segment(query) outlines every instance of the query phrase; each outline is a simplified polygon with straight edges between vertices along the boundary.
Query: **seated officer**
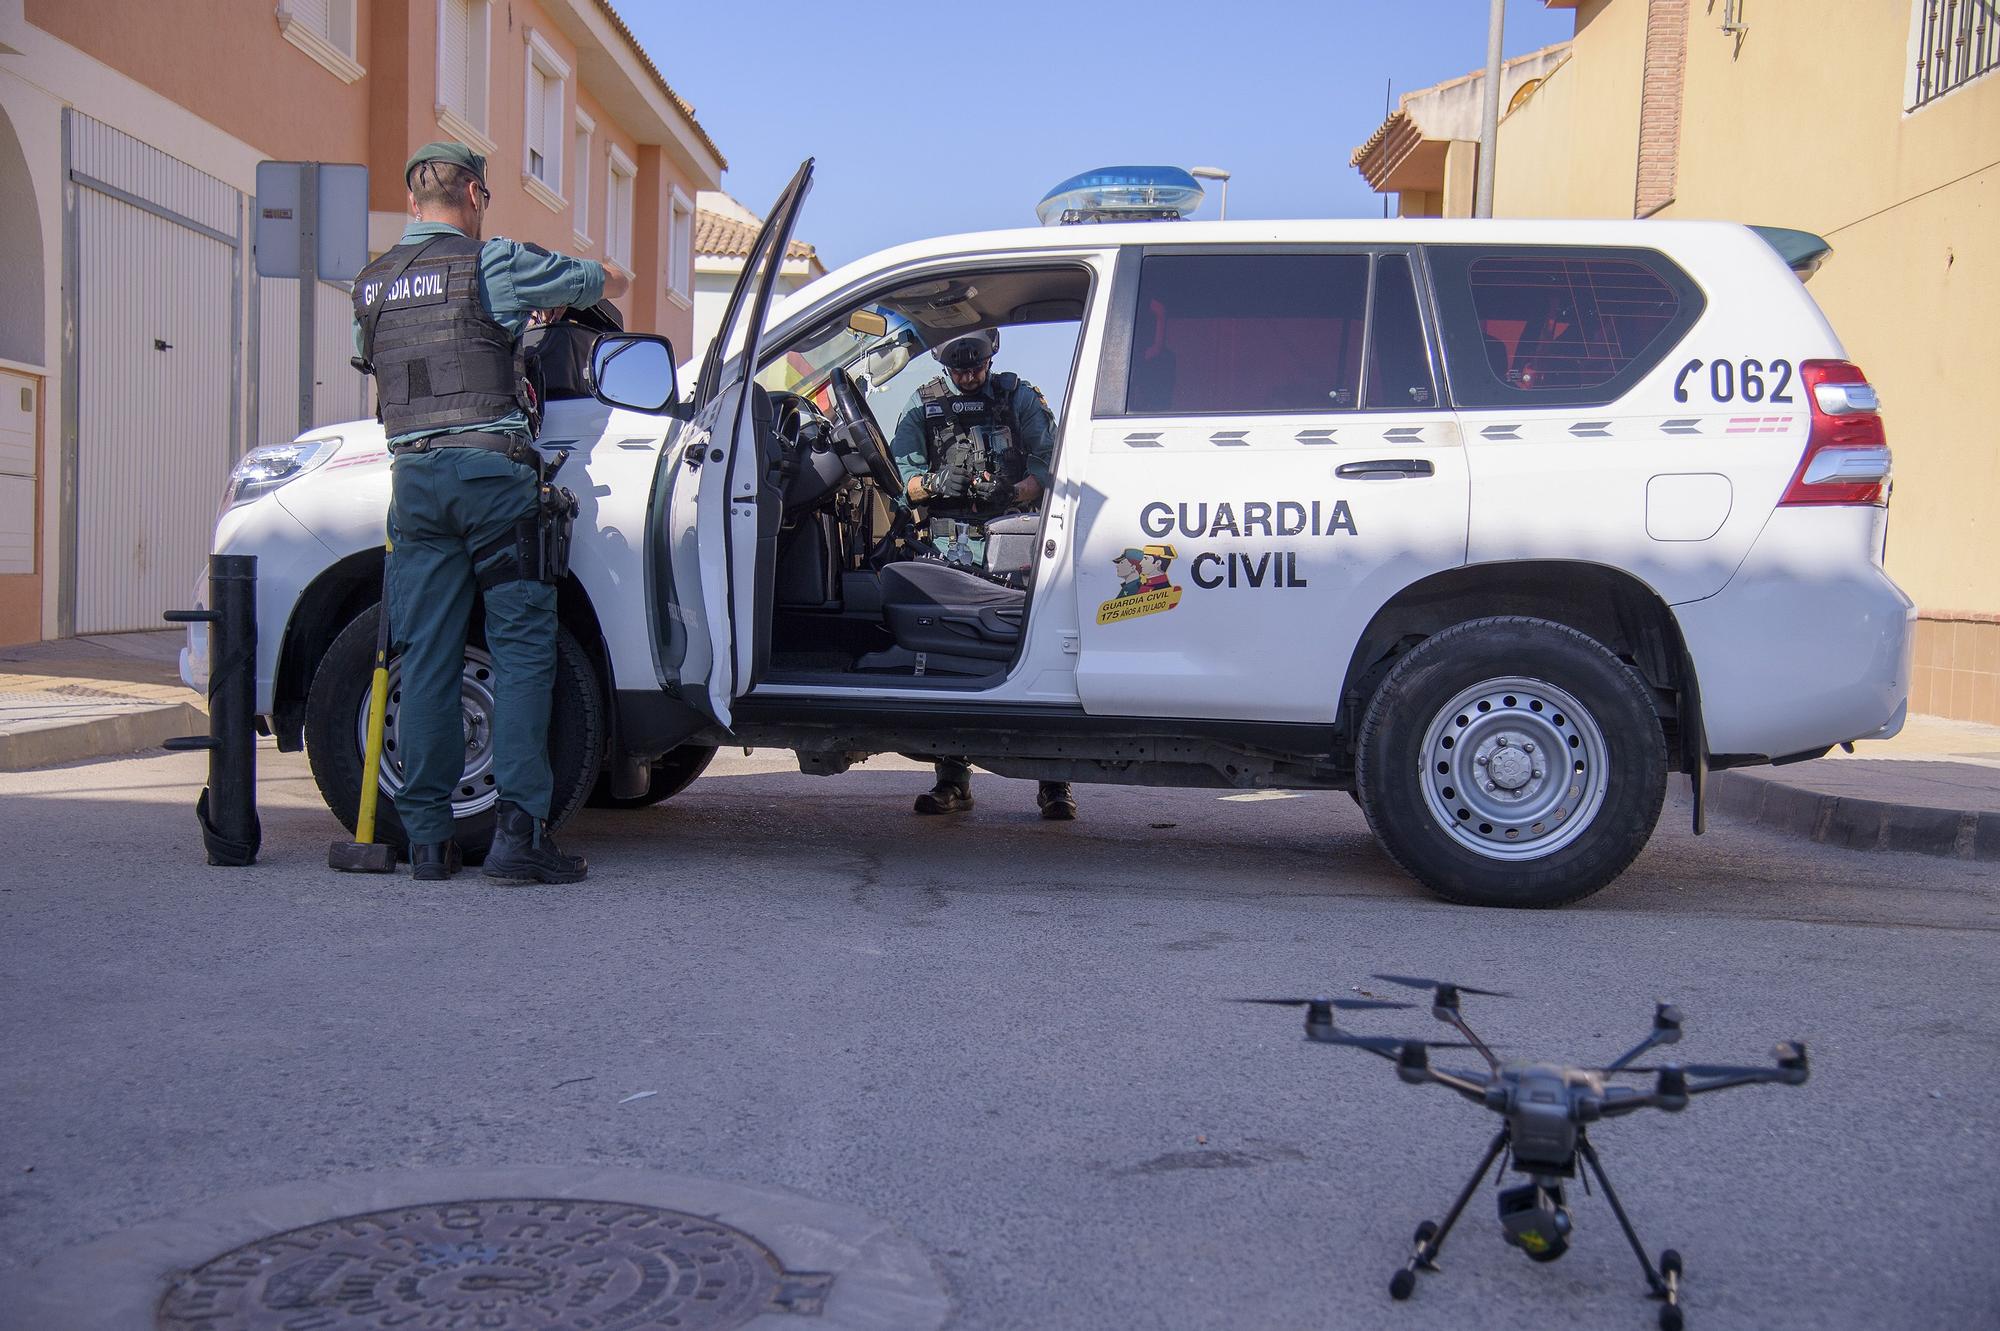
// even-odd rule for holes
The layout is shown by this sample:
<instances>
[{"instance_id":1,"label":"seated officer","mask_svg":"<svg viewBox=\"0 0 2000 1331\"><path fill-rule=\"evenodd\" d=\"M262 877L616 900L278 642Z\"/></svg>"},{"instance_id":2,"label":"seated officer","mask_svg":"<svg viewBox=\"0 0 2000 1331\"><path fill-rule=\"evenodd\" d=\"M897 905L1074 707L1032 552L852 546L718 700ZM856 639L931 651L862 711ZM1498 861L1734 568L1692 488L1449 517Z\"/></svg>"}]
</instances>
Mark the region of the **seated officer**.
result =
<instances>
[{"instance_id":1,"label":"seated officer","mask_svg":"<svg viewBox=\"0 0 2000 1331\"><path fill-rule=\"evenodd\" d=\"M1040 391L1014 373L991 373L992 360L999 343L998 329L983 329L950 339L932 350L949 375L925 383L897 426L891 448L905 481L905 498L930 526L931 538L951 557L983 559L983 522L1009 513L1037 511L1049 485L1055 432L1052 415ZM963 757L940 756L935 759L936 786L914 802L920 814L944 814L971 808L970 767ZM1067 782L1040 782L1037 802L1045 819L1073 820L1077 806Z\"/></svg>"}]
</instances>

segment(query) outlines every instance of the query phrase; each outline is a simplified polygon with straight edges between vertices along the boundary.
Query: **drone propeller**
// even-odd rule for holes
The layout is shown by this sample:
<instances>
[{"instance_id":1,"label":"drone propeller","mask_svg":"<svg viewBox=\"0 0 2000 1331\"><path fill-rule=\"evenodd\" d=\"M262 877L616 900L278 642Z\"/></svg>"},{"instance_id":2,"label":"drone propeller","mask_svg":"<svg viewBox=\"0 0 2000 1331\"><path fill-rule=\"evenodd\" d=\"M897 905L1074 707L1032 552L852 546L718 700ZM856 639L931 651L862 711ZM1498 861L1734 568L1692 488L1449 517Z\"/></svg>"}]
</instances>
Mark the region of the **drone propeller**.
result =
<instances>
[{"instance_id":1,"label":"drone propeller","mask_svg":"<svg viewBox=\"0 0 2000 1331\"><path fill-rule=\"evenodd\" d=\"M1251 997L1226 1000L1240 1003L1294 1007L1322 1004L1345 1011L1358 1011L1414 1008L1417 1004L1399 1001L1321 997L1305 998L1279 998Z\"/></svg>"},{"instance_id":2,"label":"drone propeller","mask_svg":"<svg viewBox=\"0 0 2000 1331\"><path fill-rule=\"evenodd\" d=\"M1358 1035L1342 1032L1312 1033L1310 1037L1314 1042L1356 1047L1397 1057L1406 1047L1414 1046L1429 1049L1463 1049L1475 1047L1464 1042L1444 1042L1371 1035Z\"/></svg>"},{"instance_id":3,"label":"drone propeller","mask_svg":"<svg viewBox=\"0 0 2000 1331\"><path fill-rule=\"evenodd\" d=\"M1512 998L1512 994L1427 978L1378 973L1374 973L1371 977L1408 988L1420 990L1442 991L1449 990L1459 993L1490 997Z\"/></svg>"}]
</instances>

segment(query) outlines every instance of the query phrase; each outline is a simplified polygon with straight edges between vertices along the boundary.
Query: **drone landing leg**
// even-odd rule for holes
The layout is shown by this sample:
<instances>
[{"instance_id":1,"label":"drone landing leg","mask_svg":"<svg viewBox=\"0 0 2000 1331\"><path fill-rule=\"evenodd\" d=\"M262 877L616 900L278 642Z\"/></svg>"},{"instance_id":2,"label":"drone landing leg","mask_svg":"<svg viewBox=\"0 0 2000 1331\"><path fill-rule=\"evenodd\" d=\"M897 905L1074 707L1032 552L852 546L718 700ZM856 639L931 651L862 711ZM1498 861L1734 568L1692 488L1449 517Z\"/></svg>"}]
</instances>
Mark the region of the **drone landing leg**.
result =
<instances>
[{"instance_id":1,"label":"drone landing leg","mask_svg":"<svg viewBox=\"0 0 2000 1331\"><path fill-rule=\"evenodd\" d=\"M1592 1145L1579 1133L1577 1149L1601 1187L1629 1243L1642 1265L1652 1297L1664 1300L1665 1305L1661 1310L1660 1323L1664 1331L1679 1331L1683 1320L1678 1301L1681 1258L1671 1250L1663 1254L1661 1265L1666 1275L1655 1270L1610 1182Z\"/></svg>"},{"instance_id":2,"label":"drone landing leg","mask_svg":"<svg viewBox=\"0 0 2000 1331\"><path fill-rule=\"evenodd\" d=\"M1509 1130L1503 1127L1491 1141L1480 1162L1440 1226L1425 1222L1417 1231L1413 1256L1392 1278L1390 1289L1393 1299L1406 1300L1414 1290L1417 1270L1436 1270L1435 1260L1444 1242L1466 1205L1509 1140Z\"/></svg>"}]
</instances>

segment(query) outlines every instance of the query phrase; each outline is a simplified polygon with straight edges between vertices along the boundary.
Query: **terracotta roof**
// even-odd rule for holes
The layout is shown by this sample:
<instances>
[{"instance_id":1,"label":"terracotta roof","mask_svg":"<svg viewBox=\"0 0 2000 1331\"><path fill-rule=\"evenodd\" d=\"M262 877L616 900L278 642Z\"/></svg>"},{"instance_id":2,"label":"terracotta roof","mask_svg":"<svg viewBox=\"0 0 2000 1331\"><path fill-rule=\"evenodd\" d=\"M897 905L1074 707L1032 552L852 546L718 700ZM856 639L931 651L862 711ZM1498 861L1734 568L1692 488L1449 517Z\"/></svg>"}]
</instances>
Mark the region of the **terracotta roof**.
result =
<instances>
[{"instance_id":1,"label":"terracotta roof","mask_svg":"<svg viewBox=\"0 0 2000 1331\"><path fill-rule=\"evenodd\" d=\"M595 0L598 7L637 56L642 66L651 74L657 85L675 107L685 115L698 139L714 156L723 169L727 168L727 161L696 117L695 109L668 84L645 49L637 39L609 0Z\"/></svg>"},{"instance_id":2,"label":"terracotta roof","mask_svg":"<svg viewBox=\"0 0 2000 1331\"><path fill-rule=\"evenodd\" d=\"M760 227L705 209L698 209L694 251L701 256L747 259ZM814 246L794 239L787 245L786 259L816 262Z\"/></svg>"}]
</instances>

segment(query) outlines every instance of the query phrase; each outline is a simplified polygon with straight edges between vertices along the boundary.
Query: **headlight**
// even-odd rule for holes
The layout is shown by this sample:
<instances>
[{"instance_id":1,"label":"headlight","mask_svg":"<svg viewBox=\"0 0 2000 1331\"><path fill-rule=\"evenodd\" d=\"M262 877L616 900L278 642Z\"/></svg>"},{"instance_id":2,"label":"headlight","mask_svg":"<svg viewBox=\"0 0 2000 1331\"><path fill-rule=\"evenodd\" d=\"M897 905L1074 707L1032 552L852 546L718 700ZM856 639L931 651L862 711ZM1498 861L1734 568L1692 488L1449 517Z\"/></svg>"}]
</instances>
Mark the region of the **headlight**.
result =
<instances>
[{"instance_id":1,"label":"headlight","mask_svg":"<svg viewBox=\"0 0 2000 1331\"><path fill-rule=\"evenodd\" d=\"M256 447L242 457L232 470L222 500L223 511L255 499L280 487L326 461L340 449L342 439L336 436Z\"/></svg>"}]
</instances>

